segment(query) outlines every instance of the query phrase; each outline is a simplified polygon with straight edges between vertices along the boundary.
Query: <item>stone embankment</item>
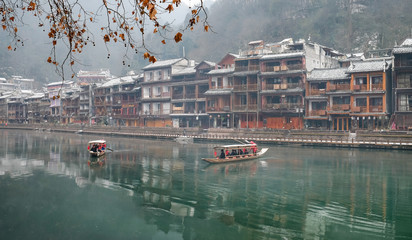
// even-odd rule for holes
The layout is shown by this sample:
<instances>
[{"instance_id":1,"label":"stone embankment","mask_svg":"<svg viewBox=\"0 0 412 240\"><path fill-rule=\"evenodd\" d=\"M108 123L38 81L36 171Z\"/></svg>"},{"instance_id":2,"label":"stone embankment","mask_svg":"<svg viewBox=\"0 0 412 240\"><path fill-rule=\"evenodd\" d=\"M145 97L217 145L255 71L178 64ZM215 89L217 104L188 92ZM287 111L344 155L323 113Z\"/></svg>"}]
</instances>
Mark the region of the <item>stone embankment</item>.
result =
<instances>
[{"instance_id":1,"label":"stone embankment","mask_svg":"<svg viewBox=\"0 0 412 240\"><path fill-rule=\"evenodd\" d=\"M229 142L251 140L259 143L272 144L297 144L307 146L317 146L334 147L357 148L394 149L412 150L412 132L398 131L358 131L353 133L336 131L281 130L259 129L222 129L214 128L210 129L188 128L158 128L136 127L118 127L96 126L64 125L43 124L39 125L25 125L16 125L0 126L0 129L13 129L76 133L100 135L101 136L114 136L159 139L175 139L182 136L193 138L194 142L210 141Z\"/></svg>"}]
</instances>

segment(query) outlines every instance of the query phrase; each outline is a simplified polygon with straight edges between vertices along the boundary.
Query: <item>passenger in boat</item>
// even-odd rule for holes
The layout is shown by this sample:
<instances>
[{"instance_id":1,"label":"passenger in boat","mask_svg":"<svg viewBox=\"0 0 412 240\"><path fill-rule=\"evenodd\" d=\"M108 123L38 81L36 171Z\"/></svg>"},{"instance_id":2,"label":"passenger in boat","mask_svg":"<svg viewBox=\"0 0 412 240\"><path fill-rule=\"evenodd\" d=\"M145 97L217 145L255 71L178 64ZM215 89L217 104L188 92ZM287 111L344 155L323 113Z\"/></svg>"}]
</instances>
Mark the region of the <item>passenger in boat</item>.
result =
<instances>
[{"instance_id":1,"label":"passenger in boat","mask_svg":"<svg viewBox=\"0 0 412 240\"><path fill-rule=\"evenodd\" d=\"M257 149L257 148L256 144L252 141L250 142L253 146L252 145L251 149L254 155L255 153L256 155Z\"/></svg>"},{"instance_id":2,"label":"passenger in boat","mask_svg":"<svg viewBox=\"0 0 412 240\"><path fill-rule=\"evenodd\" d=\"M98 150L98 146L95 144L94 144L91 149L90 151L95 152L99 151Z\"/></svg>"},{"instance_id":3,"label":"passenger in boat","mask_svg":"<svg viewBox=\"0 0 412 240\"><path fill-rule=\"evenodd\" d=\"M238 154L237 153L235 149L232 149L231 155L233 156Z\"/></svg>"},{"instance_id":4,"label":"passenger in boat","mask_svg":"<svg viewBox=\"0 0 412 240\"><path fill-rule=\"evenodd\" d=\"M239 149L239 155L243 155L243 153L242 149Z\"/></svg>"},{"instance_id":5,"label":"passenger in boat","mask_svg":"<svg viewBox=\"0 0 412 240\"><path fill-rule=\"evenodd\" d=\"M223 159L225 158L225 154L223 149L221 149L220 158Z\"/></svg>"},{"instance_id":6,"label":"passenger in boat","mask_svg":"<svg viewBox=\"0 0 412 240\"><path fill-rule=\"evenodd\" d=\"M243 150L244 154L248 154L248 152L247 148L244 148Z\"/></svg>"},{"instance_id":7,"label":"passenger in boat","mask_svg":"<svg viewBox=\"0 0 412 240\"><path fill-rule=\"evenodd\" d=\"M230 155L230 154L228 149L227 148L225 153L227 157L228 156Z\"/></svg>"}]
</instances>

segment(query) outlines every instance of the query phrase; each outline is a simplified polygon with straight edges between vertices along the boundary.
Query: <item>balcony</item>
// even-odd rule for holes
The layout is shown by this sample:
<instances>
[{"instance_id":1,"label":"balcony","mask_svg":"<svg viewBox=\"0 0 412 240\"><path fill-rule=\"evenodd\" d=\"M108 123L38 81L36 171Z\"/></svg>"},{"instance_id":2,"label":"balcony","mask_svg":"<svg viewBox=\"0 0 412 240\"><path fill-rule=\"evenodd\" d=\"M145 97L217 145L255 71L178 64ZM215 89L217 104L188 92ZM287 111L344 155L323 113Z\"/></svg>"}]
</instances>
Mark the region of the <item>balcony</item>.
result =
<instances>
[{"instance_id":1,"label":"balcony","mask_svg":"<svg viewBox=\"0 0 412 240\"><path fill-rule=\"evenodd\" d=\"M257 90L257 84L253 84L245 85L247 84L244 84L240 85L234 85L234 90L237 91L244 91Z\"/></svg>"},{"instance_id":2,"label":"balcony","mask_svg":"<svg viewBox=\"0 0 412 240\"><path fill-rule=\"evenodd\" d=\"M316 96L320 95L324 95L326 94L326 90L324 89L317 89L313 88L309 90L309 95L313 95Z\"/></svg>"},{"instance_id":3,"label":"balcony","mask_svg":"<svg viewBox=\"0 0 412 240\"><path fill-rule=\"evenodd\" d=\"M191 99L196 98L196 93L194 92L190 93L186 93L186 99Z\"/></svg>"},{"instance_id":4,"label":"balcony","mask_svg":"<svg viewBox=\"0 0 412 240\"><path fill-rule=\"evenodd\" d=\"M374 112L382 112L383 110L383 106L381 105L377 106L369 106L369 112L373 113Z\"/></svg>"},{"instance_id":5,"label":"balcony","mask_svg":"<svg viewBox=\"0 0 412 240\"><path fill-rule=\"evenodd\" d=\"M330 84L329 87L329 91L350 91L350 84Z\"/></svg>"},{"instance_id":6,"label":"balcony","mask_svg":"<svg viewBox=\"0 0 412 240\"><path fill-rule=\"evenodd\" d=\"M315 110L309 111L309 112L308 116L326 116L326 109L321 109L319 110Z\"/></svg>"},{"instance_id":7,"label":"balcony","mask_svg":"<svg viewBox=\"0 0 412 240\"><path fill-rule=\"evenodd\" d=\"M381 83L377 84L372 84L372 90L376 91L383 90L383 84Z\"/></svg>"},{"instance_id":8,"label":"balcony","mask_svg":"<svg viewBox=\"0 0 412 240\"><path fill-rule=\"evenodd\" d=\"M288 69L291 70L303 70L303 64L294 64L290 65L287 65Z\"/></svg>"},{"instance_id":9,"label":"balcony","mask_svg":"<svg viewBox=\"0 0 412 240\"><path fill-rule=\"evenodd\" d=\"M249 105L234 105L233 108L234 111L256 111L257 109L257 104L251 104Z\"/></svg>"},{"instance_id":10,"label":"balcony","mask_svg":"<svg viewBox=\"0 0 412 240\"><path fill-rule=\"evenodd\" d=\"M366 106L353 106L352 108L352 112L355 113L364 113L368 112L368 107Z\"/></svg>"},{"instance_id":11,"label":"balcony","mask_svg":"<svg viewBox=\"0 0 412 240\"><path fill-rule=\"evenodd\" d=\"M365 84L361 84L363 85L354 85L353 88L354 91L367 91L368 89L367 90L367 85Z\"/></svg>"},{"instance_id":12,"label":"balcony","mask_svg":"<svg viewBox=\"0 0 412 240\"><path fill-rule=\"evenodd\" d=\"M263 105L263 109L266 110L278 110L282 109L285 110L290 110L294 109L303 108L303 105L300 103L269 103L271 104L267 104Z\"/></svg>"},{"instance_id":13,"label":"balcony","mask_svg":"<svg viewBox=\"0 0 412 240\"><path fill-rule=\"evenodd\" d=\"M350 109L350 105L348 104L336 104L331 107L328 107L328 110L331 111L349 111Z\"/></svg>"},{"instance_id":14,"label":"balcony","mask_svg":"<svg viewBox=\"0 0 412 240\"><path fill-rule=\"evenodd\" d=\"M155 94L153 98L165 98L170 97L170 92L161 92L163 93L159 93Z\"/></svg>"},{"instance_id":15,"label":"balcony","mask_svg":"<svg viewBox=\"0 0 412 240\"><path fill-rule=\"evenodd\" d=\"M176 99L183 99L183 93L173 93L173 97L171 98Z\"/></svg>"},{"instance_id":16,"label":"balcony","mask_svg":"<svg viewBox=\"0 0 412 240\"><path fill-rule=\"evenodd\" d=\"M173 107L172 109L172 113L184 113L184 108L182 107Z\"/></svg>"}]
</instances>

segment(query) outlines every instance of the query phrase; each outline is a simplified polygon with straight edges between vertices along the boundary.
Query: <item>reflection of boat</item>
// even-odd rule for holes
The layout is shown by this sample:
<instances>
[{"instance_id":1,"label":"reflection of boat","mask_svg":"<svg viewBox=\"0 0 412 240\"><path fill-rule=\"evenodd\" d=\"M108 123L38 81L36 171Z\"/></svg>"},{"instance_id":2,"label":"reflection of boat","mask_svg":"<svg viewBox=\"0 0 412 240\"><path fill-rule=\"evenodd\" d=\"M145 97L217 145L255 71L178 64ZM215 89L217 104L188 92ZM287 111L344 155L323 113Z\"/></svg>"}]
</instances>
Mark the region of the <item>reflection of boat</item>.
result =
<instances>
[{"instance_id":1,"label":"reflection of boat","mask_svg":"<svg viewBox=\"0 0 412 240\"><path fill-rule=\"evenodd\" d=\"M252 141L246 144L226 145L218 146L213 148L215 157L213 158L203 158L201 159L210 163L224 163L242 161L248 160L255 159L263 155L269 148L262 148L259 152L257 145Z\"/></svg>"},{"instance_id":2,"label":"reflection of boat","mask_svg":"<svg viewBox=\"0 0 412 240\"><path fill-rule=\"evenodd\" d=\"M89 152L92 157L99 157L104 155L106 150L106 141L104 140L92 140L94 141L89 141L88 144L87 148Z\"/></svg>"},{"instance_id":3,"label":"reflection of boat","mask_svg":"<svg viewBox=\"0 0 412 240\"><path fill-rule=\"evenodd\" d=\"M91 166L103 166L105 164L106 160L105 156L100 156L102 157L91 157L88 161L88 165Z\"/></svg>"},{"instance_id":4,"label":"reflection of boat","mask_svg":"<svg viewBox=\"0 0 412 240\"><path fill-rule=\"evenodd\" d=\"M193 137L184 136L180 136L180 137L175 138L175 141L179 143L184 144L193 143L194 141Z\"/></svg>"}]
</instances>

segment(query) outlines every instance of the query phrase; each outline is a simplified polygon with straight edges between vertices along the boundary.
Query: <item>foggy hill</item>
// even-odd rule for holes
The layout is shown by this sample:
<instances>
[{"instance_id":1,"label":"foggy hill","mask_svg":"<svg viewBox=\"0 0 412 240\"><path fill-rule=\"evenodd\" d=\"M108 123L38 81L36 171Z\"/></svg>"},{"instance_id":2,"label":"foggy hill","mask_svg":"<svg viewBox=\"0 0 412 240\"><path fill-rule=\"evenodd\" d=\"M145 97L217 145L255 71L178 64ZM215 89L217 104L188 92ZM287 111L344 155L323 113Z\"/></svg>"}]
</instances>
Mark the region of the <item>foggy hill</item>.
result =
<instances>
[{"instance_id":1,"label":"foggy hill","mask_svg":"<svg viewBox=\"0 0 412 240\"><path fill-rule=\"evenodd\" d=\"M247 46L248 42L255 40L263 40L267 42L275 42L291 37L295 39L308 39L338 50L345 53L350 52L357 52L380 48L390 48L410 35L412 19L412 5L411 0L252 0L217 0L213 5L207 8L208 20L212 30L206 33L200 24L192 31L188 30L184 31L183 42L176 44L172 39L172 35L166 40L167 44L163 45L158 35L146 34L146 42L160 60L171 58L182 57L184 51L186 57L200 61L204 60L218 61L228 52L236 53ZM44 82L58 81L59 77L54 72L54 68L45 62L50 52L50 41L40 29L31 26L20 29L22 35L26 36L25 45L12 52L7 50L10 41L4 32L0 34L0 77L7 77L13 74L35 79ZM110 48L110 58L106 58L108 53L103 43L99 42L96 47L87 47L79 58L83 65L76 64L74 70L93 70L101 68L109 68L115 75L122 75L131 70L139 71L143 67L148 64L147 60L142 59L141 54L135 55L128 55L129 58L124 58L124 47L117 45ZM179 16L183 16L189 8L183 4L176 20L166 19L176 25L181 23ZM127 64L123 65L122 60L126 60ZM176 29L172 33L185 26Z\"/></svg>"}]
</instances>

